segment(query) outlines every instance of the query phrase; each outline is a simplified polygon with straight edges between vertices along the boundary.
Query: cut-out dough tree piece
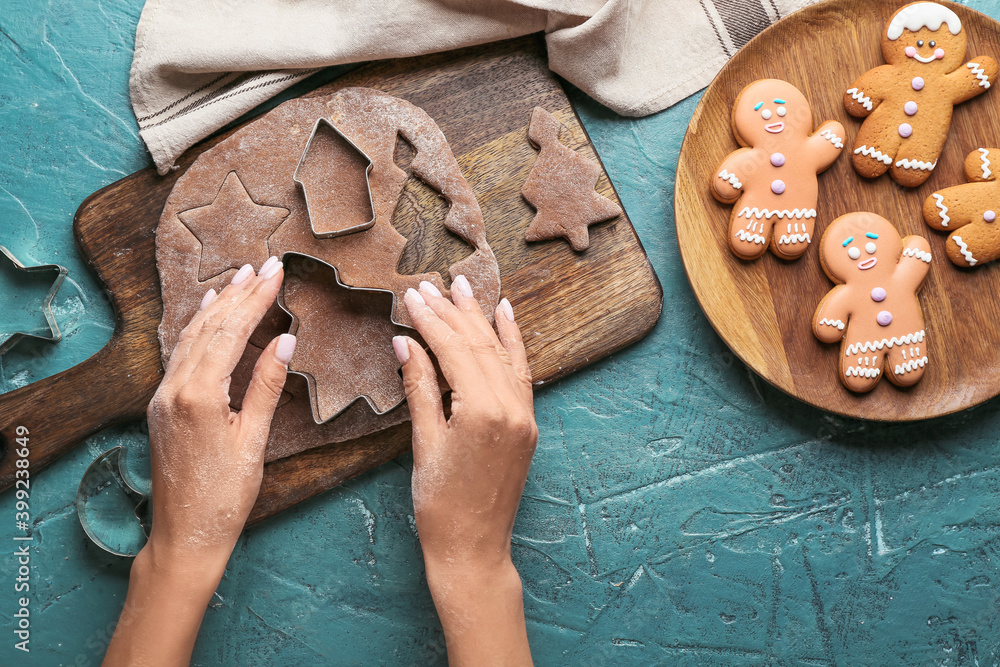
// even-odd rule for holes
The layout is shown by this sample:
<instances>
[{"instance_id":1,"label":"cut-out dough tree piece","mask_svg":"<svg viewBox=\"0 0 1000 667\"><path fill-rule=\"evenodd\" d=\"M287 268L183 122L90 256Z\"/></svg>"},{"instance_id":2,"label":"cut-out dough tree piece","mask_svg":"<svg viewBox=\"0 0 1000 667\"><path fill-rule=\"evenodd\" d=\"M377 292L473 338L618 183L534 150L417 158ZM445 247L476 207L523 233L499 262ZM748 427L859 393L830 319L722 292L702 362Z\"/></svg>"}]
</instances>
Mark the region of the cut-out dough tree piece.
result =
<instances>
[{"instance_id":1,"label":"cut-out dough tree piece","mask_svg":"<svg viewBox=\"0 0 1000 667\"><path fill-rule=\"evenodd\" d=\"M955 265L962 267L977 266L1000 258L1000 191L1000 180L996 171L1000 166L1000 148L980 148L968 154L964 166L967 183L939 190L925 200L923 208L924 219L930 227L951 233L944 247L949 258Z\"/></svg>"},{"instance_id":2,"label":"cut-out dough tree piece","mask_svg":"<svg viewBox=\"0 0 1000 667\"><path fill-rule=\"evenodd\" d=\"M559 137L562 125L553 115L539 107L533 109L528 129L528 138L533 145L539 148L539 154L521 190L522 196L538 211L525 234L526 241L538 241L564 237L575 251L585 251L590 245L588 226L613 218L623 213L621 207L595 190L602 169L597 164L561 143Z\"/></svg>"},{"instance_id":3,"label":"cut-out dough tree piece","mask_svg":"<svg viewBox=\"0 0 1000 667\"><path fill-rule=\"evenodd\" d=\"M267 239L289 215L290 211L286 208L258 204L253 200L236 172L231 170L227 175L219 191L211 204L178 212L178 217L202 245L198 281L205 281L230 269L237 269L248 263L258 268L268 257Z\"/></svg>"},{"instance_id":4,"label":"cut-out dough tree piece","mask_svg":"<svg viewBox=\"0 0 1000 667\"><path fill-rule=\"evenodd\" d=\"M298 340L295 353L289 365L289 371L301 374L307 378L315 423L324 423L342 412L360 397L365 398L376 413L386 413L406 398L399 370L400 364L393 351L392 337L404 333L402 328L391 323L392 295L384 292L346 288L337 281L335 270L321 263L309 261L310 271L295 271L291 265L285 280L279 302L293 317L292 329Z\"/></svg>"}]
</instances>

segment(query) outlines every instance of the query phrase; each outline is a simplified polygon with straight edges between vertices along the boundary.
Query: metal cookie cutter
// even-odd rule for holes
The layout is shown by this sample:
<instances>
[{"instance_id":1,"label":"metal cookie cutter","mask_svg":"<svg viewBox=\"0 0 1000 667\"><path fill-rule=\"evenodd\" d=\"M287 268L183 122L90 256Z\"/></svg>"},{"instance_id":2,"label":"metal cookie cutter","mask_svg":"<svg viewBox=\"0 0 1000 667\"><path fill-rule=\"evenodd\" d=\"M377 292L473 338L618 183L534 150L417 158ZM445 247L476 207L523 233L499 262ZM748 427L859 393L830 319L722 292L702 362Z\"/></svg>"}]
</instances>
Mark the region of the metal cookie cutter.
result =
<instances>
[{"instance_id":1,"label":"metal cookie cutter","mask_svg":"<svg viewBox=\"0 0 1000 667\"><path fill-rule=\"evenodd\" d=\"M16 270L32 273L46 271L54 271L56 275L54 282L42 303L41 310L47 323L48 333L38 333L34 331L8 330L8 326L0 323L0 354L4 353L17 343L21 339L26 337L49 341L55 343L59 342L62 336L51 309L51 303L61 283L69 271L64 267L56 264L49 264L34 266L26 266L22 263L4 246L0 246L0 253L13 265Z\"/></svg>"},{"instance_id":2,"label":"metal cookie cutter","mask_svg":"<svg viewBox=\"0 0 1000 667\"><path fill-rule=\"evenodd\" d=\"M370 229L375 223L375 217L370 178L373 160L326 118L320 117L316 122L296 167L293 178L302 191L306 204L306 210L314 236L318 238L331 238L350 234ZM344 202L328 201L329 196L322 196L314 192L311 198L309 192L310 187L316 187L316 183L310 184L303 179L309 177L307 164L310 153L318 136L323 128L328 128L366 163L365 174L365 182L367 194L367 209L353 219L343 211L333 212L323 209L330 204L336 207ZM317 169L326 176L338 176L322 166ZM341 193L334 193L334 198Z\"/></svg>"},{"instance_id":3,"label":"metal cookie cutter","mask_svg":"<svg viewBox=\"0 0 1000 667\"><path fill-rule=\"evenodd\" d=\"M380 411L369 396L361 394L351 400L340 410L324 419L319 415L316 380L308 373L290 370L288 372L305 378L308 388L312 415L315 423L320 424L328 423L342 414L359 400L364 399L372 411L377 415L383 415L395 409L406 401L405 395L399 401L387 408ZM332 270L335 282L340 287L350 291L390 294L393 308L389 313L395 312L396 297L394 291L378 288L364 288L347 285L341 280L338 269L333 265L312 255L291 251L282 254L282 262L287 268L289 256L313 261ZM291 317L292 322L288 333L296 334L301 321L285 304L283 286L277 297L277 302L280 308ZM396 322L390 314L389 319L394 325L410 329L413 327Z\"/></svg>"},{"instance_id":4,"label":"metal cookie cutter","mask_svg":"<svg viewBox=\"0 0 1000 667\"><path fill-rule=\"evenodd\" d=\"M88 468L82 478L77 492L76 507L81 527L92 542L105 551L114 555L135 557L148 539L152 522L151 509L147 496L140 491L130 477L125 467L126 451L122 446L118 445L100 455ZM137 521L122 522L122 516L130 510ZM99 524L100 530L96 529L94 524Z\"/></svg>"}]
</instances>

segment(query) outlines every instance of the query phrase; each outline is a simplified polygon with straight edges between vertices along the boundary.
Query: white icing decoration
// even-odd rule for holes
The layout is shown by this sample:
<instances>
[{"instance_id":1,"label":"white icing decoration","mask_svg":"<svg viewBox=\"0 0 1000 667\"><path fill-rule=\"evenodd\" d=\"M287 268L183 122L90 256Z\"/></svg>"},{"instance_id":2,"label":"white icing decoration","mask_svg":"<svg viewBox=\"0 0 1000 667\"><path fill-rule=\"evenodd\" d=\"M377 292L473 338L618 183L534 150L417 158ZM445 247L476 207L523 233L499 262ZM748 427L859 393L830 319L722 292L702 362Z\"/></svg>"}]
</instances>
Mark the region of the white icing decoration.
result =
<instances>
[{"instance_id":1,"label":"white icing decoration","mask_svg":"<svg viewBox=\"0 0 1000 667\"><path fill-rule=\"evenodd\" d=\"M974 266L978 260L976 260L968 249L967 245L960 236L952 236L951 238L955 241L959 248L961 253L969 265L970 266Z\"/></svg>"},{"instance_id":2,"label":"white icing decoration","mask_svg":"<svg viewBox=\"0 0 1000 667\"><path fill-rule=\"evenodd\" d=\"M835 147L839 149L843 147L843 143L840 137L835 134L829 130L823 130L820 134L820 136L825 138L832 143Z\"/></svg>"},{"instance_id":3,"label":"white icing decoration","mask_svg":"<svg viewBox=\"0 0 1000 667\"><path fill-rule=\"evenodd\" d=\"M872 112L873 104L870 98L857 88L852 88L845 91L849 94L867 110Z\"/></svg>"},{"instance_id":4,"label":"white icing decoration","mask_svg":"<svg viewBox=\"0 0 1000 667\"><path fill-rule=\"evenodd\" d=\"M943 195L936 193L931 196L936 200L936 205L940 210L940 215L942 227L948 227L951 218L947 214L949 209L943 202Z\"/></svg>"},{"instance_id":5,"label":"white icing decoration","mask_svg":"<svg viewBox=\"0 0 1000 667\"><path fill-rule=\"evenodd\" d=\"M798 208L790 210L785 209L781 210L759 209L756 207L745 207L736 217L743 217L770 218L776 216L780 219L785 218L794 218L798 219L807 218L815 218L817 214L815 209L800 209Z\"/></svg>"},{"instance_id":6,"label":"white icing decoration","mask_svg":"<svg viewBox=\"0 0 1000 667\"><path fill-rule=\"evenodd\" d=\"M845 327L845 323L841 320L837 319L831 320L826 318L822 318L819 322L820 325L826 325L833 326L842 331Z\"/></svg>"},{"instance_id":7,"label":"white icing decoration","mask_svg":"<svg viewBox=\"0 0 1000 667\"><path fill-rule=\"evenodd\" d=\"M860 250L856 247L851 246L848 250L849 257L853 260L859 259L860 255Z\"/></svg>"},{"instance_id":8,"label":"white icing decoration","mask_svg":"<svg viewBox=\"0 0 1000 667\"><path fill-rule=\"evenodd\" d=\"M986 179L990 178L991 174L991 170L989 168L990 164L990 160L988 159L989 151L985 148L979 148L978 151L980 152L982 165L981 164L982 172L982 178Z\"/></svg>"},{"instance_id":9,"label":"white icing decoration","mask_svg":"<svg viewBox=\"0 0 1000 667\"><path fill-rule=\"evenodd\" d=\"M772 116L772 112L768 109L766 108L761 111L761 115L764 120L769 120Z\"/></svg>"},{"instance_id":10,"label":"white icing decoration","mask_svg":"<svg viewBox=\"0 0 1000 667\"><path fill-rule=\"evenodd\" d=\"M979 86L989 89L991 85L988 77L978 63L972 62L966 64L967 68L971 69L973 73L979 81Z\"/></svg>"},{"instance_id":11,"label":"white icing decoration","mask_svg":"<svg viewBox=\"0 0 1000 667\"><path fill-rule=\"evenodd\" d=\"M932 31L938 31L942 24L947 24L948 28L952 35L957 35L962 29L961 21L953 11L939 4L931 2L918 2L903 8L894 16L887 30L887 38L895 42L902 34L904 29L915 32L925 27Z\"/></svg>"},{"instance_id":12,"label":"white icing decoration","mask_svg":"<svg viewBox=\"0 0 1000 667\"><path fill-rule=\"evenodd\" d=\"M936 161L931 163L919 160L903 159L899 159L895 164L896 167L902 167L905 169L917 169L929 171L933 170L936 166Z\"/></svg>"},{"instance_id":13,"label":"white icing decoration","mask_svg":"<svg viewBox=\"0 0 1000 667\"><path fill-rule=\"evenodd\" d=\"M727 171L728 170L723 169L717 176L722 179L727 181L733 188L738 189L742 189L742 183L738 179L736 175Z\"/></svg>"},{"instance_id":14,"label":"white icing decoration","mask_svg":"<svg viewBox=\"0 0 1000 667\"><path fill-rule=\"evenodd\" d=\"M854 150L854 155L862 154L882 162L887 165L892 164L892 158L886 155L882 152L866 145L864 145Z\"/></svg>"},{"instance_id":15,"label":"white icing decoration","mask_svg":"<svg viewBox=\"0 0 1000 667\"><path fill-rule=\"evenodd\" d=\"M932 259L931 253L917 248L906 248L902 252L903 256L913 257L925 262L926 263L930 263Z\"/></svg>"},{"instance_id":16,"label":"white icing decoration","mask_svg":"<svg viewBox=\"0 0 1000 667\"><path fill-rule=\"evenodd\" d=\"M928 363L928 356L924 356L920 358L913 358L899 365L895 365L895 374L901 375L911 371L919 367L922 368Z\"/></svg>"},{"instance_id":17,"label":"white icing decoration","mask_svg":"<svg viewBox=\"0 0 1000 667\"><path fill-rule=\"evenodd\" d=\"M757 244L765 244L768 240L759 234L755 233L749 233L742 229L737 231L736 236L740 238L740 240Z\"/></svg>"},{"instance_id":18,"label":"white icing decoration","mask_svg":"<svg viewBox=\"0 0 1000 667\"><path fill-rule=\"evenodd\" d=\"M877 248L876 246L873 242L869 242L865 245L865 249L868 254L873 254L875 253Z\"/></svg>"},{"instance_id":19,"label":"white icing decoration","mask_svg":"<svg viewBox=\"0 0 1000 667\"><path fill-rule=\"evenodd\" d=\"M848 367L845 372L845 376L849 377L853 376L871 378L878 377L882 369L857 366L859 367Z\"/></svg>"},{"instance_id":20,"label":"white icing decoration","mask_svg":"<svg viewBox=\"0 0 1000 667\"><path fill-rule=\"evenodd\" d=\"M792 234L782 235L779 239L779 244L795 244L800 242L811 243L811 236L807 233L800 234L794 233Z\"/></svg>"},{"instance_id":21,"label":"white icing decoration","mask_svg":"<svg viewBox=\"0 0 1000 667\"><path fill-rule=\"evenodd\" d=\"M862 353L873 352L887 347L891 349L894 345L910 345L917 342L923 342L925 335L925 330L919 330L921 331L905 335L900 337L884 338L879 341L872 341L860 343L853 343L848 345L845 352L845 356L855 356Z\"/></svg>"}]
</instances>

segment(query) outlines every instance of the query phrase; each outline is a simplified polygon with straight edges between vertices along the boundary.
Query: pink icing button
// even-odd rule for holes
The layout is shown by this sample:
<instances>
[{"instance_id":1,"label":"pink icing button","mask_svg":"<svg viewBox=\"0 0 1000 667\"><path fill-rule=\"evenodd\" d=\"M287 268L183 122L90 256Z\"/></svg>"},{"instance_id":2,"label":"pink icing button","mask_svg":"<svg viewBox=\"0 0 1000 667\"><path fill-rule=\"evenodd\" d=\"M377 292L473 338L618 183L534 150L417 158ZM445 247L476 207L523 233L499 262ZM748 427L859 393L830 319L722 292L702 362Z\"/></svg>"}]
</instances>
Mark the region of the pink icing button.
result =
<instances>
[{"instance_id":1,"label":"pink icing button","mask_svg":"<svg viewBox=\"0 0 1000 667\"><path fill-rule=\"evenodd\" d=\"M771 154L770 159L771 164L776 167L782 167L785 163L785 157L781 152L778 152Z\"/></svg>"},{"instance_id":2,"label":"pink icing button","mask_svg":"<svg viewBox=\"0 0 1000 667\"><path fill-rule=\"evenodd\" d=\"M891 312L883 310L878 313L876 317L877 323L882 326L887 326L891 323L893 318Z\"/></svg>"},{"instance_id":3,"label":"pink icing button","mask_svg":"<svg viewBox=\"0 0 1000 667\"><path fill-rule=\"evenodd\" d=\"M945 51L941 48L939 48L935 50L934 55L936 59L943 59L945 56Z\"/></svg>"},{"instance_id":4,"label":"pink icing button","mask_svg":"<svg viewBox=\"0 0 1000 667\"><path fill-rule=\"evenodd\" d=\"M918 109L918 104L914 101L908 101L904 106L904 111L908 116L912 116L916 114Z\"/></svg>"},{"instance_id":5,"label":"pink icing button","mask_svg":"<svg viewBox=\"0 0 1000 667\"><path fill-rule=\"evenodd\" d=\"M916 48L912 46L907 46L904 51L905 55L906 55L911 58L915 57L917 53Z\"/></svg>"},{"instance_id":6,"label":"pink icing button","mask_svg":"<svg viewBox=\"0 0 1000 667\"><path fill-rule=\"evenodd\" d=\"M901 123L898 129L899 135L904 138L907 138L911 136L913 131L911 126L907 123Z\"/></svg>"},{"instance_id":7,"label":"pink icing button","mask_svg":"<svg viewBox=\"0 0 1000 667\"><path fill-rule=\"evenodd\" d=\"M985 221L991 223L995 221L996 217L996 213L992 210L988 210L984 212L983 217Z\"/></svg>"},{"instance_id":8,"label":"pink icing button","mask_svg":"<svg viewBox=\"0 0 1000 667\"><path fill-rule=\"evenodd\" d=\"M878 302L883 301L886 297L886 292L884 288L879 287L875 287L871 292L871 297L873 301ZM891 314L889 317L891 322Z\"/></svg>"},{"instance_id":9,"label":"pink icing button","mask_svg":"<svg viewBox=\"0 0 1000 667\"><path fill-rule=\"evenodd\" d=\"M771 184L771 189L773 193L781 195L785 190L785 183L781 180L774 180Z\"/></svg>"},{"instance_id":10,"label":"pink icing button","mask_svg":"<svg viewBox=\"0 0 1000 667\"><path fill-rule=\"evenodd\" d=\"M911 82L911 85L913 89L918 91L923 89L925 83L923 78L918 76L913 78Z\"/></svg>"}]
</instances>

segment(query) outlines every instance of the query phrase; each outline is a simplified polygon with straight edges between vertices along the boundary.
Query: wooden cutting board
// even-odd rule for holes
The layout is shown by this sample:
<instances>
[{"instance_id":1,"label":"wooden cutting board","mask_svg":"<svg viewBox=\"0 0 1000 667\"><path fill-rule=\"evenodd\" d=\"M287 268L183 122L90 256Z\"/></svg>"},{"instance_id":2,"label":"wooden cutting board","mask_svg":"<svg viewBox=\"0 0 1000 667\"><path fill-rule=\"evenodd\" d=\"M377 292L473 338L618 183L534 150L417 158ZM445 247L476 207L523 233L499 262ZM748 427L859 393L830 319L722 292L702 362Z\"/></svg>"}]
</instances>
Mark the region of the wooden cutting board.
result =
<instances>
[{"instance_id":1,"label":"wooden cutting board","mask_svg":"<svg viewBox=\"0 0 1000 667\"><path fill-rule=\"evenodd\" d=\"M537 385L546 385L642 338L658 320L663 292L627 215L591 227L591 248L576 254L564 240L527 244L523 235L535 212L518 194L537 153L527 142L526 130L532 108L541 105L566 125L562 140L582 154L598 159L558 80L547 70L543 42L537 36L446 53L366 65L309 95L326 94L345 86L370 86L407 100L426 110L442 129L482 207L489 241L499 261L503 284L502 293L514 304ZM0 433L4 446L0 468L0 488L12 486L16 469L13 447L20 426L28 429L31 471L37 471L96 431L117 423L142 417L162 374L156 331L163 310L154 258L154 231L165 201L175 181L198 156L227 135L206 140L186 153L179 163L180 169L163 178L152 169L142 170L89 196L79 208L73 225L77 244L107 289L116 314L116 326L110 342L93 357L61 373L0 396ZM251 524L402 454L411 447L409 423L362 438L319 447L266 465L261 493L249 520ZM441 225L421 225L419 221L443 214L436 196L412 178L397 216L397 227L411 239L400 266L409 272L443 269L464 251ZM597 191L619 201L605 172Z\"/></svg>"},{"instance_id":2,"label":"wooden cutting board","mask_svg":"<svg viewBox=\"0 0 1000 667\"><path fill-rule=\"evenodd\" d=\"M675 212L678 240L685 268L699 302L713 327L738 357L764 379L798 399L831 412L879 421L917 420L951 413L977 404L1000 393L1000 330L1000 262L969 269L956 268L947 258L944 245L948 236L925 225L921 211L924 200L934 191L966 182L963 172L964 157L976 148L1000 144L1000 90L996 86L970 101L956 106L948 141L931 178L916 189L901 188L886 176L870 181L855 174L849 155L862 122L846 113L842 100L844 92L862 73L884 63L879 44L886 21L907 1L829 0L796 12L762 32L731 59L706 91L694 113L680 153L676 182ZM837 379L840 344L821 344L811 332L812 313L833 285L821 269L818 252L820 235L834 218L852 211L872 211L890 220L903 235L916 234L929 239L933 257L930 273L920 293L930 361L919 384L902 390L883 378L870 394L853 394ZM727 236L731 208L715 201L707 188L718 164L738 146L729 127L732 105L743 86L763 77L783 79L800 89L811 103L815 125L829 119L839 120L846 128L845 149L833 166L819 177L819 212L814 240L805 255L792 263L778 259L769 252L755 261L741 261L728 249ZM1000 58L1000 23L962 5L942 1L958 15L968 36L967 60L984 54Z\"/></svg>"}]
</instances>

